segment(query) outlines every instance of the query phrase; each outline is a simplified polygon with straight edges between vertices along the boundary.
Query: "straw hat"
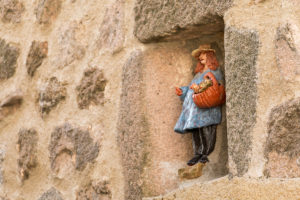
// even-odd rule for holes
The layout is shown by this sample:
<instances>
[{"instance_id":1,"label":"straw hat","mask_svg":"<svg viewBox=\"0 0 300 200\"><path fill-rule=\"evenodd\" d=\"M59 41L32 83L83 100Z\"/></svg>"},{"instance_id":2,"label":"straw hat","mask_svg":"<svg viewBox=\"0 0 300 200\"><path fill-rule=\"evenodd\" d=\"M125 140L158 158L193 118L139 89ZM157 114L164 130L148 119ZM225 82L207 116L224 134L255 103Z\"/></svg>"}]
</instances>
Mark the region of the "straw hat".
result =
<instances>
[{"instance_id":1,"label":"straw hat","mask_svg":"<svg viewBox=\"0 0 300 200\"><path fill-rule=\"evenodd\" d=\"M215 50L210 48L212 47L208 44L203 44L205 45L200 45L199 48L192 51L192 56L197 58L198 56L199 58L200 53L203 52L207 52L211 51L215 53Z\"/></svg>"}]
</instances>

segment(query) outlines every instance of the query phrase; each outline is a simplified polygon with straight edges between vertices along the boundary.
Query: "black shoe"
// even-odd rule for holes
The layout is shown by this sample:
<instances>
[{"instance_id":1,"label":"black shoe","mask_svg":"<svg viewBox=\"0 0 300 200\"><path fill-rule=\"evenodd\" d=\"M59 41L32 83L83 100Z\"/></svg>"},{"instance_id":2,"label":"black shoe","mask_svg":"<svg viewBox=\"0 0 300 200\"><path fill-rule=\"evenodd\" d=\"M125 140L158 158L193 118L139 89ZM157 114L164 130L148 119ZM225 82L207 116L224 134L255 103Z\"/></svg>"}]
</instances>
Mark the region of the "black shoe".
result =
<instances>
[{"instance_id":1,"label":"black shoe","mask_svg":"<svg viewBox=\"0 0 300 200\"><path fill-rule=\"evenodd\" d=\"M187 163L188 166L192 166L196 164L196 162L197 164L200 158L201 160L202 155L195 155L192 159L187 162Z\"/></svg>"},{"instance_id":2,"label":"black shoe","mask_svg":"<svg viewBox=\"0 0 300 200\"><path fill-rule=\"evenodd\" d=\"M207 162L209 162L209 158L208 160L207 155L202 155L200 159L197 161L204 164Z\"/></svg>"}]
</instances>

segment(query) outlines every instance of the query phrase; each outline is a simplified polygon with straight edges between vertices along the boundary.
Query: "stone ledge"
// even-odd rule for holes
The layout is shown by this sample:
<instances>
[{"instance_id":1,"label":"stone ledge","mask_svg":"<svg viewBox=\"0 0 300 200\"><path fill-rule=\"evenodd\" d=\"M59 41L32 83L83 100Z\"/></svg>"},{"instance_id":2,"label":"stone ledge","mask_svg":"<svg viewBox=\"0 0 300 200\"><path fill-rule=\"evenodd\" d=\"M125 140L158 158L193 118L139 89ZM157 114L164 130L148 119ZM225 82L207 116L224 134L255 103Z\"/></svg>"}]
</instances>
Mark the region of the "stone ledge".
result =
<instances>
[{"instance_id":1,"label":"stone ledge","mask_svg":"<svg viewBox=\"0 0 300 200\"><path fill-rule=\"evenodd\" d=\"M204 183L196 183L192 185L188 186L183 185L182 187L167 194L163 196L155 197L151 197L143 198L143 200L173 200L177 199L192 200L198 199L199 200L209 200L222 199L226 200L229 199L258 200L266 200L295 199L299 198L300 194L300 179L262 179L236 178L229 180L228 176L227 176Z\"/></svg>"}]
</instances>

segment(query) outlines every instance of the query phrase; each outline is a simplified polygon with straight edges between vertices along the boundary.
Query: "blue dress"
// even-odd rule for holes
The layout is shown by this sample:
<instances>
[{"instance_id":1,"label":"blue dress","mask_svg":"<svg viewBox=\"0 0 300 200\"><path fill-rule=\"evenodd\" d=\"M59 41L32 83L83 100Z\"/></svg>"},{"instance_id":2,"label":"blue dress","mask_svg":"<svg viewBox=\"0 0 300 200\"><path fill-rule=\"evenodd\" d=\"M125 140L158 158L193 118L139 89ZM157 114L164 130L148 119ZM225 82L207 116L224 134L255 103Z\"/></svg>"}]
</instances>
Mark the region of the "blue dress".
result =
<instances>
[{"instance_id":1,"label":"blue dress","mask_svg":"<svg viewBox=\"0 0 300 200\"><path fill-rule=\"evenodd\" d=\"M174 132L183 133L189 132L190 129L193 129L221 123L221 106L211 108L207 108L203 109L196 106L192 98L194 91L190 87L193 83L200 84L204 79L204 75L209 72L213 73L218 82L223 81L222 73L219 68L214 71L209 69L202 73L197 73L191 82L189 86L181 87L182 91L180 98L183 102L182 111L178 120L174 128Z\"/></svg>"}]
</instances>

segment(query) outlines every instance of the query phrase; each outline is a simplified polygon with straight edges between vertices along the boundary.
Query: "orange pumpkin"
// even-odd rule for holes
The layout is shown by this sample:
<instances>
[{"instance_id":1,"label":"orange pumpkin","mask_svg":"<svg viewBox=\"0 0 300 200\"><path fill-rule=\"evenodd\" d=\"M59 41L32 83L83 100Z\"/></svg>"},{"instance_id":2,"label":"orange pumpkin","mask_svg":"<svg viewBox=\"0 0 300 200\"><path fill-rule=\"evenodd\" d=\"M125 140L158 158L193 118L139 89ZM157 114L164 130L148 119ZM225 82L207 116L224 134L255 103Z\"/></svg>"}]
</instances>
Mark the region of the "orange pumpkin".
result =
<instances>
[{"instance_id":1,"label":"orange pumpkin","mask_svg":"<svg viewBox=\"0 0 300 200\"><path fill-rule=\"evenodd\" d=\"M214 73L208 72L203 78L208 77L212 80L213 84L212 86L208 87L205 91L201 93L193 94L193 100L196 105L200 108L209 108L218 106L224 104L226 99L225 90L225 89L224 85L220 85L213 74Z\"/></svg>"}]
</instances>

